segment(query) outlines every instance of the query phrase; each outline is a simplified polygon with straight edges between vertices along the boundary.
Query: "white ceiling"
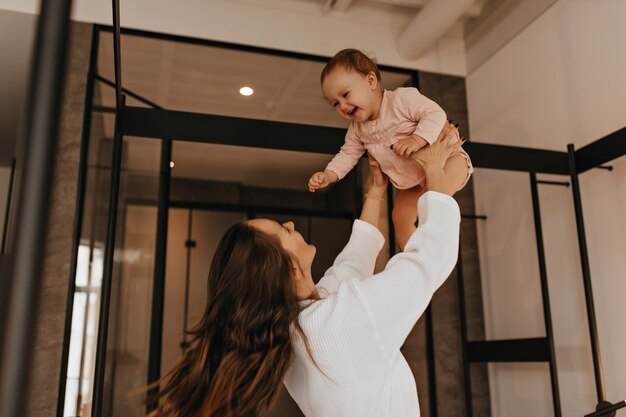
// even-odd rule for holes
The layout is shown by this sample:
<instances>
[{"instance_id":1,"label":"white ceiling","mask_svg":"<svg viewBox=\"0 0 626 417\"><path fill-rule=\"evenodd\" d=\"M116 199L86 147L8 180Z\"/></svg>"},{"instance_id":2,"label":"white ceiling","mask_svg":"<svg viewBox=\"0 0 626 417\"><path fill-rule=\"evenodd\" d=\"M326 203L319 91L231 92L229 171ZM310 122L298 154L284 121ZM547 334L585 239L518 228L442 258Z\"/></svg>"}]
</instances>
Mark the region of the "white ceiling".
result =
<instances>
[{"instance_id":1,"label":"white ceiling","mask_svg":"<svg viewBox=\"0 0 626 417\"><path fill-rule=\"evenodd\" d=\"M319 76L324 63L256 53L136 36L123 36L121 40L122 86L150 100L167 109L174 110L223 115L345 128L348 122L337 117L322 95L319 85ZM113 56L113 41L110 33L103 33L101 39L98 66L98 74L114 81ZM407 83L411 77L402 73L383 72L383 88L394 89ZM114 106L113 89L103 89L102 104ZM247 98L238 93L241 86L251 86L256 92Z\"/></svg>"}]
</instances>

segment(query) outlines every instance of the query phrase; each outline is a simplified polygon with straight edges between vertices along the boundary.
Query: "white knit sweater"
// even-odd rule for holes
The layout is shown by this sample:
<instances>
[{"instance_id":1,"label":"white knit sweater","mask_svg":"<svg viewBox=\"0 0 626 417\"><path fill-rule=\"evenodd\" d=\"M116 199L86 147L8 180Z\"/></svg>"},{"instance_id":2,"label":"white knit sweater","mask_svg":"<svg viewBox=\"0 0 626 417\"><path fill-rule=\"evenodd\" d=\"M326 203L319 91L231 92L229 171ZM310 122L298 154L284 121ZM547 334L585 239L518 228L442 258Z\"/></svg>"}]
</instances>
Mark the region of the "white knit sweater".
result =
<instances>
[{"instance_id":1,"label":"white knit sweater","mask_svg":"<svg viewBox=\"0 0 626 417\"><path fill-rule=\"evenodd\" d=\"M294 331L296 357L285 378L285 384L289 392L307 417L366 417L370 416L415 417L420 415L415 381L409 366L399 350L407 336L428 305L433 294L454 268L457 256L460 218L458 206L452 197L434 192L427 192L418 200L419 225L406 246L405 251L394 256L380 274L372 275L376 258L384 242L384 237L376 228L360 220L355 221L349 242L317 285L322 299L309 304L298 317L306 335L317 366L310 359L303 341Z\"/></svg>"}]
</instances>

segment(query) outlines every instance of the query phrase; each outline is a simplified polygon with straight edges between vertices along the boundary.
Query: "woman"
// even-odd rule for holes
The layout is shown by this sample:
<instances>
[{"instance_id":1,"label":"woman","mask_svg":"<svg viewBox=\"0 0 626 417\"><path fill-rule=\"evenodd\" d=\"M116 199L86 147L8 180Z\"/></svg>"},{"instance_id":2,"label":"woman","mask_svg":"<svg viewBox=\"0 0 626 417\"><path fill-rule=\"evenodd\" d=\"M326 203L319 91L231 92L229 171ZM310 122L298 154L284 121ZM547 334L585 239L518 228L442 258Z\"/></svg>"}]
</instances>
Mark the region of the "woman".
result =
<instances>
[{"instance_id":1,"label":"woman","mask_svg":"<svg viewBox=\"0 0 626 417\"><path fill-rule=\"evenodd\" d=\"M161 392L152 400L161 399L161 406L151 415L181 417L256 417L273 406L283 382L306 416L420 416L414 377L399 349L437 289L453 269L457 254L460 216L456 202L449 196L455 189L447 181L442 167L449 155L459 148L462 142L448 143L459 134L452 125L446 125L435 143L412 156L425 169L427 192L419 199L420 224L402 252L391 259L383 272L372 276L375 260L385 240L378 229L382 202L386 193L387 181L375 162L371 162L371 179L360 219L355 221L349 243L316 286L310 272L316 248L306 243L290 222L281 225L268 219L257 219L235 225L226 232L215 253L209 274L207 306L203 317L194 330L192 346L177 365L161 382Z\"/></svg>"}]
</instances>

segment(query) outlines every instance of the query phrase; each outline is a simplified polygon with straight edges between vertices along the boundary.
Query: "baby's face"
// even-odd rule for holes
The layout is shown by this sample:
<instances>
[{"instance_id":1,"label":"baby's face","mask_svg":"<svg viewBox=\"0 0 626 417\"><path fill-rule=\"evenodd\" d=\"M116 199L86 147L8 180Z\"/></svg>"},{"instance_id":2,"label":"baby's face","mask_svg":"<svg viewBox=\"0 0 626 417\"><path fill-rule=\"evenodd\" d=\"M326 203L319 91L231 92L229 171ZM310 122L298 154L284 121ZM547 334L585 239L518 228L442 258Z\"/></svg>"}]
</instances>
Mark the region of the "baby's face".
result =
<instances>
[{"instance_id":1,"label":"baby's face","mask_svg":"<svg viewBox=\"0 0 626 417\"><path fill-rule=\"evenodd\" d=\"M375 107L377 102L376 97L378 85L378 81L375 74L371 71L368 75L363 75L355 71L347 70L343 68L337 68L329 73L322 84L322 89L324 97L342 118L352 121L362 122L371 119L373 115L377 115L378 111Z\"/></svg>"}]
</instances>

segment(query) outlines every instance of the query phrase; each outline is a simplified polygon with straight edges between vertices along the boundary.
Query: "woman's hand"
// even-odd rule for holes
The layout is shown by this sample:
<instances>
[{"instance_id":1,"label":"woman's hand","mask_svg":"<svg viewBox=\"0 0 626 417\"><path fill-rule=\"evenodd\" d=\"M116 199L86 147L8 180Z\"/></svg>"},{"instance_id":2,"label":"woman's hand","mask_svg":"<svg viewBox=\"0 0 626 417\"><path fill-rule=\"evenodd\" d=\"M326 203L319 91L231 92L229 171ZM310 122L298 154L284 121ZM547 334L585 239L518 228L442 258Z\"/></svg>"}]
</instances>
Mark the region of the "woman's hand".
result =
<instances>
[{"instance_id":1,"label":"woman's hand","mask_svg":"<svg viewBox=\"0 0 626 417\"><path fill-rule=\"evenodd\" d=\"M442 130L439 136L435 142L429 146L423 148L410 157L423 168L426 176L425 190L440 192L452 196L456 190L451 178L447 178L443 169L448 159L453 152L460 148L464 141L460 140L457 127L448 122ZM449 142L456 139L454 143Z\"/></svg>"},{"instance_id":2,"label":"woman's hand","mask_svg":"<svg viewBox=\"0 0 626 417\"><path fill-rule=\"evenodd\" d=\"M382 208L384 205L388 182L388 178L380 169L379 163L368 154L370 170L369 186L365 195L365 199L363 205L360 220L367 222L380 230L381 226L381 218Z\"/></svg>"},{"instance_id":3,"label":"woman's hand","mask_svg":"<svg viewBox=\"0 0 626 417\"><path fill-rule=\"evenodd\" d=\"M388 179L386 175L380 170L380 166L378 162L372 157L368 155L370 170L370 183L368 188L367 195L373 198L384 198L386 194L386 191L388 183Z\"/></svg>"},{"instance_id":4,"label":"woman's hand","mask_svg":"<svg viewBox=\"0 0 626 417\"><path fill-rule=\"evenodd\" d=\"M453 152L460 148L465 141L463 140L459 140L459 135L458 128L451 123L447 122L444 126L437 139L437 140L430 145L422 148L418 151L411 155L412 160L420 165L425 171L432 166L436 166L442 168L445 166L447 160ZM454 143L450 143L454 138L458 139Z\"/></svg>"}]
</instances>

